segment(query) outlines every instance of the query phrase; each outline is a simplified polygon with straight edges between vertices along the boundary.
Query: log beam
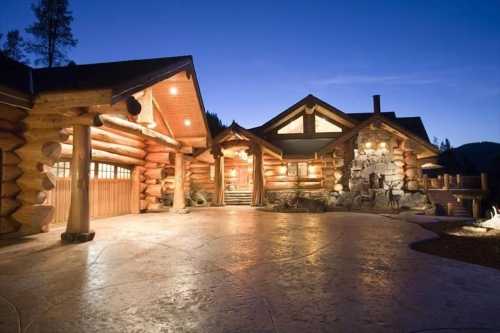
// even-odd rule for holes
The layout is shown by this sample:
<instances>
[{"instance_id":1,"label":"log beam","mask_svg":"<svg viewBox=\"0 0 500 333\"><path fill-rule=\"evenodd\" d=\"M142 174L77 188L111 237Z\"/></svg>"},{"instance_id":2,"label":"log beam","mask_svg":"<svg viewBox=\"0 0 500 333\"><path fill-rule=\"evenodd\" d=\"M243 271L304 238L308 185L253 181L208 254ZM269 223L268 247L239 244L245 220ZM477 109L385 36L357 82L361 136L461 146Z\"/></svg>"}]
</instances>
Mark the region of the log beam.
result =
<instances>
[{"instance_id":1,"label":"log beam","mask_svg":"<svg viewBox=\"0 0 500 333\"><path fill-rule=\"evenodd\" d=\"M175 153L175 181L174 186L173 205L172 207L174 212L179 213L186 213L186 209L184 187L184 155L180 152Z\"/></svg>"}]
</instances>

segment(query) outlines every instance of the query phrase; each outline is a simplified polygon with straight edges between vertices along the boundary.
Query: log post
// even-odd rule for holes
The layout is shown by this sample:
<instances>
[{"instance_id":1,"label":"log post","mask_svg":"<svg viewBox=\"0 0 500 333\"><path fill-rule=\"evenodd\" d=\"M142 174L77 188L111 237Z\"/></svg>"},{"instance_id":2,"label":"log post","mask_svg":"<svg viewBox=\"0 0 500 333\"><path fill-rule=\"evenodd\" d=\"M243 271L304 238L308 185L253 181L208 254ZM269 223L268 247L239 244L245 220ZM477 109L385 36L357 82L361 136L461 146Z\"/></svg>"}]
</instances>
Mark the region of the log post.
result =
<instances>
[{"instance_id":1,"label":"log post","mask_svg":"<svg viewBox=\"0 0 500 333\"><path fill-rule=\"evenodd\" d=\"M424 190L427 194L429 186L429 181L428 176L429 175L425 174L423 176L423 184Z\"/></svg>"},{"instance_id":2,"label":"log post","mask_svg":"<svg viewBox=\"0 0 500 333\"><path fill-rule=\"evenodd\" d=\"M262 149L260 145L255 145L252 147L253 161L253 181L252 202L252 206L263 206L265 198L264 189L263 164L263 158Z\"/></svg>"},{"instance_id":3,"label":"log post","mask_svg":"<svg viewBox=\"0 0 500 333\"><path fill-rule=\"evenodd\" d=\"M456 185L458 189L462 189L463 187L463 180L461 175L459 174L457 174L456 177Z\"/></svg>"},{"instance_id":4,"label":"log post","mask_svg":"<svg viewBox=\"0 0 500 333\"><path fill-rule=\"evenodd\" d=\"M140 206L141 180L140 182L140 167L136 166L133 170L131 176L132 185L131 192L131 201L130 205L132 214L139 214L141 209Z\"/></svg>"},{"instance_id":5,"label":"log post","mask_svg":"<svg viewBox=\"0 0 500 333\"><path fill-rule=\"evenodd\" d=\"M212 152L215 161L214 166L215 171L214 175L215 191L214 202L214 206L224 206L224 156L219 146L218 148L213 149Z\"/></svg>"},{"instance_id":6,"label":"log post","mask_svg":"<svg viewBox=\"0 0 500 333\"><path fill-rule=\"evenodd\" d=\"M481 173L481 190L484 191L488 191L488 185L487 174L485 173Z\"/></svg>"},{"instance_id":7,"label":"log post","mask_svg":"<svg viewBox=\"0 0 500 333\"><path fill-rule=\"evenodd\" d=\"M73 130L74 139L71 166L71 196L70 209L66 231L61 236L62 242L81 242L90 241L94 238L95 234L90 228L89 186L90 181L89 176L91 156L91 146L90 127L83 125L74 125Z\"/></svg>"},{"instance_id":8,"label":"log post","mask_svg":"<svg viewBox=\"0 0 500 333\"><path fill-rule=\"evenodd\" d=\"M447 190L448 188L449 190L450 185L450 181L449 174L447 174L445 173L443 177L443 189Z\"/></svg>"},{"instance_id":9,"label":"log post","mask_svg":"<svg viewBox=\"0 0 500 333\"><path fill-rule=\"evenodd\" d=\"M478 218L480 217L480 199L478 198L474 198L473 201L472 205L473 213L473 218L477 219Z\"/></svg>"},{"instance_id":10,"label":"log post","mask_svg":"<svg viewBox=\"0 0 500 333\"><path fill-rule=\"evenodd\" d=\"M179 213L187 213L185 201L184 186L184 155L180 152L175 152L175 180L174 187L173 204L172 208L174 212Z\"/></svg>"}]
</instances>

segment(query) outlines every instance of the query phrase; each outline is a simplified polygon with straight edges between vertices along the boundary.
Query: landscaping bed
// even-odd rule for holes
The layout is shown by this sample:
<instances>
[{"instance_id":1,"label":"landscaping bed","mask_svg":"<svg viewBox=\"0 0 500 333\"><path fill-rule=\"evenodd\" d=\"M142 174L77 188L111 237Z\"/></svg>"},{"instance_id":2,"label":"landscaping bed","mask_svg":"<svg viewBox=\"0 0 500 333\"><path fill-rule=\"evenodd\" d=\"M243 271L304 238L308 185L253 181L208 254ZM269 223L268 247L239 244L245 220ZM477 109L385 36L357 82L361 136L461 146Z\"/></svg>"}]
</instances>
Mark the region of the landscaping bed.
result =
<instances>
[{"instance_id":1,"label":"landscaping bed","mask_svg":"<svg viewBox=\"0 0 500 333\"><path fill-rule=\"evenodd\" d=\"M429 254L493 268L500 269L500 231L492 229L474 227L469 224L441 221L443 222L420 224L422 227L436 233L439 237L415 243L411 245L412 249Z\"/></svg>"}]
</instances>

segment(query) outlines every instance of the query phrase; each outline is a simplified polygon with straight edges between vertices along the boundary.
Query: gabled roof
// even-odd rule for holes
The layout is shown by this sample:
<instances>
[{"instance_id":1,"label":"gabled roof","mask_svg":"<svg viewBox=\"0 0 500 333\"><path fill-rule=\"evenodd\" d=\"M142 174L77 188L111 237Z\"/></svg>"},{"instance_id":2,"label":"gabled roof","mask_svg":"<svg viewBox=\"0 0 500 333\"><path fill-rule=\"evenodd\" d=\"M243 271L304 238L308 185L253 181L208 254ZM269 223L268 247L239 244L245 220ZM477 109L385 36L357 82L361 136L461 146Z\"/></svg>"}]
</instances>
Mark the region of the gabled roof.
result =
<instances>
[{"instance_id":1,"label":"gabled roof","mask_svg":"<svg viewBox=\"0 0 500 333\"><path fill-rule=\"evenodd\" d=\"M1 85L24 94L32 94L33 90L32 81L32 69L28 66L21 63L13 60L7 57L0 53L0 85Z\"/></svg>"},{"instance_id":2,"label":"gabled roof","mask_svg":"<svg viewBox=\"0 0 500 333\"><path fill-rule=\"evenodd\" d=\"M283 118L297 110L299 108L305 106L311 107L315 105L319 105L327 110L340 117L352 124L354 124L357 122L348 115L337 108L329 104L315 96L310 94L305 97L276 116L262 125L258 127L252 129L253 132L262 132Z\"/></svg>"},{"instance_id":3,"label":"gabled roof","mask_svg":"<svg viewBox=\"0 0 500 333\"><path fill-rule=\"evenodd\" d=\"M193 69L193 62L191 56L174 57L123 61L103 63L79 65L71 65L60 67L33 69L33 73L34 89L35 93L55 91L82 90L105 89L112 89L113 93L113 103L124 95L129 95L141 90L167 78L181 71Z\"/></svg>"},{"instance_id":4,"label":"gabled roof","mask_svg":"<svg viewBox=\"0 0 500 333\"><path fill-rule=\"evenodd\" d=\"M351 138L355 135L361 130L365 128L371 124L377 121L384 123L388 126L395 130L412 139L432 152L437 154L438 150L435 146L431 144L426 140L407 129L399 124L395 121L388 118L381 114L372 113L371 117L369 117L365 120L350 130L346 132L327 145L321 149L320 153L325 153L330 151L337 146Z\"/></svg>"}]
</instances>

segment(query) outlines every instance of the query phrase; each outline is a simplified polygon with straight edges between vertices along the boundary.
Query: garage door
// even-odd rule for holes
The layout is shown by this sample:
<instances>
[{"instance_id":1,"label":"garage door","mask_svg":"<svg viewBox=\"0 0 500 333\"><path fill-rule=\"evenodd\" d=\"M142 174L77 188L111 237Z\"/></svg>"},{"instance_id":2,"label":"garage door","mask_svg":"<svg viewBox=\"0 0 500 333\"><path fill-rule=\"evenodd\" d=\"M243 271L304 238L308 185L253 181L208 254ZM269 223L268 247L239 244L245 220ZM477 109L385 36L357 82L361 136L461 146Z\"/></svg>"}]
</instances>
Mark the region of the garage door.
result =
<instances>
[{"instance_id":1,"label":"garage door","mask_svg":"<svg viewBox=\"0 0 500 333\"><path fill-rule=\"evenodd\" d=\"M91 179L90 184L90 214L92 219L108 217L131 213L130 205L131 197L131 168L127 166L116 165L105 163L92 162L91 165L90 175ZM60 161L54 165L54 172L57 178L55 189L49 192L48 200L48 204L53 205L55 209L54 223L66 223L69 213L71 189L70 168L70 161Z\"/></svg>"}]
</instances>

